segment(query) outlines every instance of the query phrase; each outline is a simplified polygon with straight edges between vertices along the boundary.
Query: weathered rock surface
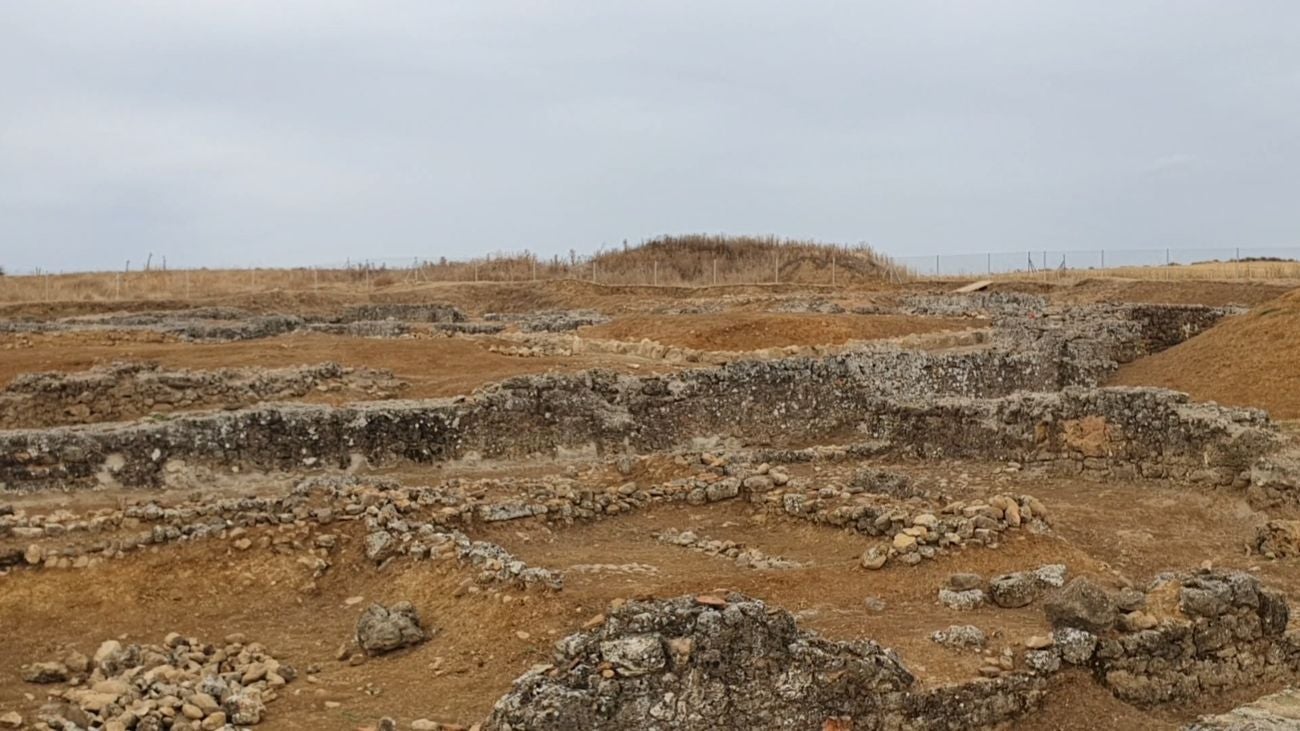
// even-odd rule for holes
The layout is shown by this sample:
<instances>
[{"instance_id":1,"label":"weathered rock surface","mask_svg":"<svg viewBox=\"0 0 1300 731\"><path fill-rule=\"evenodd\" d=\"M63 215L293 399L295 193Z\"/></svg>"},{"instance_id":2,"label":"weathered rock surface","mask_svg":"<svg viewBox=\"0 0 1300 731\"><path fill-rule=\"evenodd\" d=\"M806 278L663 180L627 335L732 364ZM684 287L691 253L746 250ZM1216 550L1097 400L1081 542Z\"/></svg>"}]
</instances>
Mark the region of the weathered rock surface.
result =
<instances>
[{"instance_id":1,"label":"weathered rock surface","mask_svg":"<svg viewBox=\"0 0 1300 731\"><path fill-rule=\"evenodd\" d=\"M356 638L359 645L368 655L378 655L420 643L426 640L426 634L421 625L418 613L410 602L399 602L387 608L379 604L372 604L363 611L357 622Z\"/></svg>"},{"instance_id":2,"label":"weathered rock surface","mask_svg":"<svg viewBox=\"0 0 1300 731\"><path fill-rule=\"evenodd\" d=\"M134 419L156 413L249 406L263 402L301 398L315 392L343 393L354 398L373 399L394 398L406 385L385 371L345 368L335 363L283 368L227 368L215 370L164 369L154 362L118 362L74 373L55 372L22 374L0 391L0 429L32 428Z\"/></svg>"},{"instance_id":3,"label":"weathered rock surface","mask_svg":"<svg viewBox=\"0 0 1300 731\"><path fill-rule=\"evenodd\" d=\"M1079 577L1073 580L1046 602L1044 606L1049 620L1056 627L1071 627L1095 633L1103 631L1113 626L1117 618L1115 604L1108 592L1086 578Z\"/></svg>"},{"instance_id":4,"label":"weathered rock surface","mask_svg":"<svg viewBox=\"0 0 1300 731\"><path fill-rule=\"evenodd\" d=\"M849 727L856 729L977 729L1013 718L1034 707L1042 696L1042 681L1026 675L923 691L913 691L914 679L891 652L871 642L838 643L798 629L789 614L736 594L726 597L689 597L653 602L629 602L607 617L602 627L558 642L554 664L536 668L517 680L514 689L498 702L485 728L495 731L591 729L703 731L782 728L815 729Z\"/></svg>"},{"instance_id":5,"label":"weathered rock surface","mask_svg":"<svg viewBox=\"0 0 1300 731\"><path fill-rule=\"evenodd\" d=\"M360 458L376 465L401 460L427 462L459 458L471 452L487 457L523 456L569 449L661 450L689 443L693 438L764 440L779 444L832 434L854 433L880 444L883 450L903 455L1013 459L1097 474L1113 471L1230 485L1250 483L1252 462L1281 448L1281 440L1262 412L1191 403L1185 395L1158 389L1110 388L1002 395L1010 384L956 355L920 369L916 378L954 379L946 388L927 383L916 398L905 401L878 368L918 368L863 352L827 358L734 362L723 367L641 378L601 371L516 378L458 400L358 404L344 407L278 406L182 417L159 423L0 432L0 480L9 490L94 485L108 478L125 485L159 485L174 462L283 471L345 466ZM1259 500L1284 500L1292 487L1272 477L1268 486L1252 485ZM1021 506L1001 517L1013 525L1025 518ZM935 398L954 391L991 398ZM780 418L749 419L753 413L780 414Z\"/></svg>"}]
</instances>

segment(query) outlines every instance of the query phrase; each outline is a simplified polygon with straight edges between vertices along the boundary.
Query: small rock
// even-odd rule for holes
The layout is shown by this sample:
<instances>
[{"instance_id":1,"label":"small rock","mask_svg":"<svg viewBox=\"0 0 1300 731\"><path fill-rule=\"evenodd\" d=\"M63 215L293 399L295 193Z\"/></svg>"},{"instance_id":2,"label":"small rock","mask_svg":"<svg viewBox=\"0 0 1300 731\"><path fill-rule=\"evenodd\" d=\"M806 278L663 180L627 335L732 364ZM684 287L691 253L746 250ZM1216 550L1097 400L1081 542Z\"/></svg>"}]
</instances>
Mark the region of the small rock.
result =
<instances>
[{"instance_id":1,"label":"small rock","mask_svg":"<svg viewBox=\"0 0 1300 731\"><path fill-rule=\"evenodd\" d=\"M365 556L373 562L379 563L396 554L399 546L393 535L384 529L368 534L365 539Z\"/></svg>"},{"instance_id":2,"label":"small rock","mask_svg":"<svg viewBox=\"0 0 1300 731\"><path fill-rule=\"evenodd\" d=\"M974 625L952 625L946 629L934 632L931 636L932 641L945 646L957 648L965 648L982 647L986 642L986 636L984 632Z\"/></svg>"},{"instance_id":3,"label":"small rock","mask_svg":"<svg viewBox=\"0 0 1300 731\"><path fill-rule=\"evenodd\" d=\"M225 700L224 706L229 722L238 725L253 725L260 722L265 709L260 692L252 688L245 688L228 696Z\"/></svg>"},{"instance_id":4,"label":"small rock","mask_svg":"<svg viewBox=\"0 0 1300 731\"><path fill-rule=\"evenodd\" d=\"M888 552L880 547L876 546L868 549L862 554L861 563L863 567L869 570L876 570L882 568L886 563L888 559Z\"/></svg>"},{"instance_id":5,"label":"small rock","mask_svg":"<svg viewBox=\"0 0 1300 731\"><path fill-rule=\"evenodd\" d=\"M1115 597L1115 601L1118 609L1125 612L1132 612L1140 609L1146 605L1146 595L1141 591L1128 586L1118 591Z\"/></svg>"},{"instance_id":6,"label":"small rock","mask_svg":"<svg viewBox=\"0 0 1300 731\"><path fill-rule=\"evenodd\" d=\"M989 593L994 603L1001 607L1008 608L1015 608L1027 606L1037 598L1039 590L1037 577L1033 574L1021 572L995 576L990 582Z\"/></svg>"},{"instance_id":7,"label":"small rock","mask_svg":"<svg viewBox=\"0 0 1300 731\"><path fill-rule=\"evenodd\" d=\"M1080 577L1073 580L1048 601L1044 606L1048 620L1055 628L1071 627L1093 632L1101 632L1114 625L1116 617L1115 605L1105 590L1085 578Z\"/></svg>"},{"instance_id":8,"label":"small rock","mask_svg":"<svg viewBox=\"0 0 1300 731\"><path fill-rule=\"evenodd\" d=\"M1044 586L1054 588L1062 587L1065 583L1065 579L1067 572L1067 567L1063 564L1052 564L1041 566L1033 572L1034 577Z\"/></svg>"},{"instance_id":9,"label":"small rock","mask_svg":"<svg viewBox=\"0 0 1300 731\"><path fill-rule=\"evenodd\" d=\"M974 589L963 591L954 591L946 588L940 590L938 596L940 602L950 608L960 610L968 610L981 606L985 601L985 593L979 589Z\"/></svg>"},{"instance_id":10,"label":"small rock","mask_svg":"<svg viewBox=\"0 0 1300 731\"><path fill-rule=\"evenodd\" d=\"M1023 642L1025 647L1032 650L1044 649L1052 646L1053 642L1051 636L1039 635L1035 635L1028 638Z\"/></svg>"},{"instance_id":11,"label":"small rock","mask_svg":"<svg viewBox=\"0 0 1300 731\"><path fill-rule=\"evenodd\" d=\"M66 665L60 662L40 662L22 667L21 676L23 680L29 683L42 684L60 683L68 681L69 671Z\"/></svg>"},{"instance_id":12,"label":"small rock","mask_svg":"<svg viewBox=\"0 0 1300 731\"><path fill-rule=\"evenodd\" d=\"M420 624L420 619L414 607L408 602L400 602L387 609L379 604L372 604L363 612L358 621L356 631L356 638L361 648L369 655L381 654L422 642L427 638Z\"/></svg>"},{"instance_id":13,"label":"small rock","mask_svg":"<svg viewBox=\"0 0 1300 731\"><path fill-rule=\"evenodd\" d=\"M1180 592L1180 609L1189 616L1199 616L1211 618L1217 617L1227 612L1232 604L1233 597L1232 588L1225 582L1209 578L1196 577L1183 586Z\"/></svg>"},{"instance_id":14,"label":"small rock","mask_svg":"<svg viewBox=\"0 0 1300 731\"><path fill-rule=\"evenodd\" d=\"M1024 654L1024 658L1026 666L1035 673L1042 674L1050 674L1059 670L1061 662L1059 656L1054 652L1043 650L1032 650Z\"/></svg>"},{"instance_id":15,"label":"small rock","mask_svg":"<svg viewBox=\"0 0 1300 731\"><path fill-rule=\"evenodd\" d=\"M901 552L910 551L917 545L917 537L904 533L898 533L893 536L892 544L895 549Z\"/></svg>"},{"instance_id":16,"label":"small rock","mask_svg":"<svg viewBox=\"0 0 1300 731\"><path fill-rule=\"evenodd\" d=\"M1126 613L1120 617L1120 627L1126 631L1135 632L1155 628L1159 623L1157 619L1152 615L1139 610Z\"/></svg>"},{"instance_id":17,"label":"small rock","mask_svg":"<svg viewBox=\"0 0 1300 731\"><path fill-rule=\"evenodd\" d=\"M1071 627L1065 627L1055 631L1053 635L1054 645L1064 661L1076 665L1086 664L1092 657L1098 642L1097 637L1091 633Z\"/></svg>"},{"instance_id":18,"label":"small rock","mask_svg":"<svg viewBox=\"0 0 1300 731\"><path fill-rule=\"evenodd\" d=\"M23 717L17 711L10 711L0 714L0 726L8 728L20 728L23 724Z\"/></svg>"}]
</instances>

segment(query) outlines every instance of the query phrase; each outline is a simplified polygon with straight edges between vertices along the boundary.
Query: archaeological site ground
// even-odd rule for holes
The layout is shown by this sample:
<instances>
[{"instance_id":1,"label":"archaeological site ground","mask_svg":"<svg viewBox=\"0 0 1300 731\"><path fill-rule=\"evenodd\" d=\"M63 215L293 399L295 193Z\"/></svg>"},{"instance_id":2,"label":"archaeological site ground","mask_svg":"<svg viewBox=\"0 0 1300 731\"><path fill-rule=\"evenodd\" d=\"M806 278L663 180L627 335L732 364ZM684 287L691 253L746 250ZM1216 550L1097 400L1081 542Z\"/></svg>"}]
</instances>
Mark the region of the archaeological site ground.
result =
<instances>
[{"instance_id":1,"label":"archaeological site ground","mask_svg":"<svg viewBox=\"0 0 1300 731\"><path fill-rule=\"evenodd\" d=\"M1300 601L1300 309L1299 281L1248 279L999 278L978 291L955 292L970 281L871 277L840 264L835 286L802 282L636 287L571 279L462 282L300 280L178 296L141 284L94 298L34 284L30 296L0 295L0 728L210 731L223 728L564 730L1283 729L1300 727L1300 640L1290 606Z\"/></svg>"}]
</instances>

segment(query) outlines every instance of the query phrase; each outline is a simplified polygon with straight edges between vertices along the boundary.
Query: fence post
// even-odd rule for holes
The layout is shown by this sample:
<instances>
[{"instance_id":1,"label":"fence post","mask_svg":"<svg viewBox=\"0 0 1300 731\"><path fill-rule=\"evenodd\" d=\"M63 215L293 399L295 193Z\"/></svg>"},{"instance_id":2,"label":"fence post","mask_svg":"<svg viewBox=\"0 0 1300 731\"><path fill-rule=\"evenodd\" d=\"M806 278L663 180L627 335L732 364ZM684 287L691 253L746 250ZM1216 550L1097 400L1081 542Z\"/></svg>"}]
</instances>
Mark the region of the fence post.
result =
<instances>
[{"instance_id":1,"label":"fence post","mask_svg":"<svg viewBox=\"0 0 1300 731\"><path fill-rule=\"evenodd\" d=\"M715 257L712 262L712 283L715 287L718 283L717 274L717 260Z\"/></svg>"},{"instance_id":2,"label":"fence post","mask_svg":"<svg viewBox=\"0 0 1300 731\"><path fill-rule=\"evenodd\" d=\"M987 274L991 276L991 253L987 253L986 256L987 261L986 262L986 266Z\"/></svg>"},{"instance_id":3,"label":"fence post","mask_svg":"<svg viewBox=\"0 0 1300 731\"><path fill-rule=\"evenodd\" d=\"M657 287L657 277L658 263L657 258L654 262L653 271L653 277L652 284Z\"/></svg>"},{"instance_id":4,"label":"fence post","mask_svg":"<svg viewBox=\"0 0 1300 731\"><path fill-rule=\"evenodd\" d=\"M935 271L935 276L940 276L940 255L936 254L935 259L936 264Z\"/></svg>"},{"instance_id":5,"label":"fence post","mask_svg":"<svg viewBox=\"0 0 1300 731\"><path fill-rule=\"evenodd\" d=\"M1105 252L1103 248L1100 252L1100 269L1106 269L1105 260Z\"/></svg>"},{"instance_id":6,"label":"fence post","mask_svg":"<svg viewBox=\"0 0 1300 731\"><path fill-rule=\"evenodd\" d=\"M596 263L593 259L591 269L591 280L594 285L597 279L596 270Z\"/></svg>"},{"instance_id":7,"label":"fence post","mask_svg":"<svg viewBox=\"0 0 1300 731\"><path fill-rule=\"evenodd\" d=\"M774 284L779 284L779 250L774 253Z\"/></svg>"},{"instance_id":8,"label":"fence post","mask_svg":"<svg viewBox=\"0 0 1300 731\"><path fill-rule=\"evenodd\" d=\"M833 288L836 284L835 277L835 266L836 262L835 255L834 251L832 251L831 258L831 284Z\"/></svg>"}]
</instances>

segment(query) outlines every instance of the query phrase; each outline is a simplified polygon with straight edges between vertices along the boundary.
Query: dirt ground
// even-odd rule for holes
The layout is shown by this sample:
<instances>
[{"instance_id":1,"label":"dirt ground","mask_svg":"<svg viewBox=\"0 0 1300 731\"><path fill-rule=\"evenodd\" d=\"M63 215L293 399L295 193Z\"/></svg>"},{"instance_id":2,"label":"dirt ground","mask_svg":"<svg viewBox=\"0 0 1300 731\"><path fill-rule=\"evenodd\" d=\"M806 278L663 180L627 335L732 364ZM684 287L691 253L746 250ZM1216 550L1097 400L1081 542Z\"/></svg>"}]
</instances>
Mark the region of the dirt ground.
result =
<instances>
[{"instance_id":1,"label":"dirt ground","mask_svg":"<svg viewBox=\"0 0 1300 731\"><path fill-rule=\"evenodd\" d=\"M515 376L558 371L574 371L598 367L631 370L633 365L647 373L663 366L653 361L619 356L517 357L489 351L493 341L446 337L377 339L317 334L292 334L265 339L216 343L187 343L150 336L137 339L136 334L82 333L45 333L19 336L32 346L0 351L0 383L7 383L19 374L38 371L77 371L118 360L154 360L168 368L213 369L227 367L279 367L316 364L331 361L347 366L390 370L400 379L410 384L403 397L428 398L466 394L481 386ZM0 334L0 347L19 338Z\"/></svg>"},{"instance_id":2,"label":"dirt ground","mask_svg":"<svg viewBox=\"0 0 1300 731\"><path fill-rule=\"evenodd\" d=\"M243 553L216 539L176 545L84 570L19 572L8 577L0 601L6 632L0 635L0 656L11 660L0 674L0 707L31 708L22 695L35 689L17 680L16 665L58 656L70 646L91 653L104 638L156 642L166 630L215 639L237 631L264 642L284 661L311 672L316 681L297 681L271 706L267 729L354 728L388 714L404 722L421 717L468 725L481 718L521 671L550 657L550 646L619 599L631 596L669 596L721 589L742 591L794 612L802 624L836 639L869 638L894 648L926 687L975 677L981 655L944 648L928 640L931 631L972 622L989 633L991 648L1017 647L1025 637L1049 631L1040 608L951 610L935 602L936 591L954 571L974 571L986 577L1058 562L1109 585L1147 580L1171 565L1195 565L1207 559L1228 568L1256 568L1241 550L1259 517L1236 494L1194 493L1167 486L1086 481L993 473L978 463L899 466L925 485L963 476L943 489L955 497L1005 491L1032 493L1049 506L1056 531L1040 537L1019 531L997 548L974 548L919 565L866 572L857 567L859 554L876 539L770 516L741 503L663 507L564 528L529 521L477 532L474 538L498 542L530 564L567 572L563 592L509 592L511 603L457 590L465 575L449 565L400 559L380 571L360 558L360 524L332 531L347 536L326 575L309 586L310 571L292 554L257 548ZM1105 717L1125 727L1173 728L1200 713L1231 708L1237 695L1152 714L1127 706L1080 679L1018 729L1086 729ZM437 633L428 643L356 666L335 659L363 607L371 601L392 602L410 599ZM737 568L731 561L656 541L652 533L670 528L738 541L807 564L806 568L762 571ZM1300 576L1287 561L1257 570L1269 584L1300 591ZM583 573L574 566L593 563L647 564L654 574ZM32 499L48 508L94 504L103 497L88 493ZM806 464L790 471L811 474Z\"/></svg>"},{"instance_id":3,"label":"dirt ground","mask_svg":"<svg viewBox=\"0 0 1300 731\"><path fill-rule=\"evenodd\" d=\"M618 354L519 357L491 351L492 346L512 347L512 341L487 337L366 338L320 334L292 334L263 339L214 343L182 342L155 332L79 332L0 334L0 388L22 373L45 371L77 371L119 360L153 360L168 368L213 369L228 367L281 367L334 361L346 366L385 369L410 385L402 396L409 398L428 398L467 394L479 387L515 376L602 368L645 373L660 372L682 367L647 358ZM786 314L746 312L715 315L627 316L599 326L582 328L580 336L630 340L652 339L662 343L706 350L746 350L793 345L836 345L851 340L873 340L918 333L973 329L983 324L981 320L893 316ZM327 396L311 400L329 401Z\"/></svg>"},{"instance_id":4,"label":"dirt ground","mask_svg":"<svg viewBox=\"0 0 1300 731\"><path fill-rule=\"evenodd\" d=\"M1110 380L1113 385L1142 385L1159 386L1187 392L1197 399L1214 401L1228 405L1263 408L1279 419L1300 420L1300 293L1292 293L1262 304L1243 315L1229 319L1200 335L1165 351L1126 365Z\"/></svg>"}]
</instances>

